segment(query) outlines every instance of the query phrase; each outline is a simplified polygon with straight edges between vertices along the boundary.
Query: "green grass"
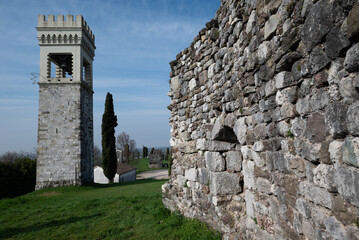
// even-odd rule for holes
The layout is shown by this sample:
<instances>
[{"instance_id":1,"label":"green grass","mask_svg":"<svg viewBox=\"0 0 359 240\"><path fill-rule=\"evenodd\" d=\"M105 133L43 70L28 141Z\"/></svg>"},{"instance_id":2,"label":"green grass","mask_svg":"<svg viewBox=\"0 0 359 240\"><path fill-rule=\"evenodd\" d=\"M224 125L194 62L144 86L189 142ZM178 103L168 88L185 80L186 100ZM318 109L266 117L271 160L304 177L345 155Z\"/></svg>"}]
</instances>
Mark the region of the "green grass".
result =
<instances>
[{"instance_id":1,"label":"green grass","mask_svg":"<svg viewBox=\"0 0 359 240\"><path fill-rule=\"evenodd\" d=\"M0 199L0 239L130 239L220 239L219 234L207 229L206 225L196 220L189 220L177 214L171 214L163 205L161 201L161 186L165 181L147 180L142 180L131 183L123 184L96 185L83 187L64 187L42 190L12 199Z\"/></svg>"},{"instance_id":2,"label":"green grass","mask_svg":"<svg viewBox=\"0 0 359 240\"><path fill-rule=\"evenodd\" d=\"M156 170L161 169L166 169L164 168L149 168L149 162L148 158L141 158L139 159L135 159L131 160L130 165L137 168L136 172L137 174L148 171ZM167 163L168 165L168 161L163 161L163 163Z\"/></svg>"}]
</instances>

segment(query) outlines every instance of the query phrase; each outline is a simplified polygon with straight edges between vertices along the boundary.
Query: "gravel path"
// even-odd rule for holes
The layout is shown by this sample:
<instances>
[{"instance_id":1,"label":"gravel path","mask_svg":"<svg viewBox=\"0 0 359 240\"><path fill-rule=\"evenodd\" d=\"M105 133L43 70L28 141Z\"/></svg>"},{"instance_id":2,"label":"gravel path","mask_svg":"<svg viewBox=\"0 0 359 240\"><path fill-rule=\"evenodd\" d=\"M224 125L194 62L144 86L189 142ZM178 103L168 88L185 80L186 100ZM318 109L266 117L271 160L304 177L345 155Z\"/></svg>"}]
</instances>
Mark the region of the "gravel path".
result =
<instances>
[{"instance_id":1,"label":"gravel path","mask_svg":"<svg viewBox=\"0 0 359 240\"><path fill-rule=\"evenodd\" d=\"M147 179L151 178L156 179L168 179L168 170L166 169L159 169L161 170L156 170L145 172L138 174L137 173L136 179Z\"/></svg>"}]
</instances>

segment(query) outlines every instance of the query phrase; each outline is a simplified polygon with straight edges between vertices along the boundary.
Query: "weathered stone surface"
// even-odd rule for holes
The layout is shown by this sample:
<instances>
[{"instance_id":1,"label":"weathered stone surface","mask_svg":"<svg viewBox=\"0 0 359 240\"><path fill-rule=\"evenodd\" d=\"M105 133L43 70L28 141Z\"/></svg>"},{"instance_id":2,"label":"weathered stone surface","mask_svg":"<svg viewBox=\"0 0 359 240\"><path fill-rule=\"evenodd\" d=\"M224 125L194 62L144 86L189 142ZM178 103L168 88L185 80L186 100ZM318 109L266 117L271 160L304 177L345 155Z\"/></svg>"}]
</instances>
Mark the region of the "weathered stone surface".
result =
<instances>
[{"instance_id":1,"label":"weathered stone surface","mask_svg":"<svg viewBox=\"0 0 359 240\"><path fill-rule=\"evenodd\" d=\"M357 1L350 11L346 19L346 27L347 25L346 32L350 38L354 36L358 33L359 29L359 4Z\"/></svg>"},{"instance_id":2,"label":"weathered stone surface","mask_svg":"<svg viewBox=\"0 0 359 240\"><path fill-rule=\"evenodd\" d=\"M342 158L342 148L343 142L335 141L334 141L330 143L328 151L329 151L330 155L330 160L337 166L341 160Z\"/></svg>"},{"instance_id":3,"label":"weathered stone surface","mask_svg":"<svg viewBox=\"0 0 359 240\"><path fill-rule=\"evenodd\" d=\"M306 134L309 139L313 142L321 142L325 139L326 133L325 121L323 116L319 113L312 113L308 118L306 130Z\"/></svg>"},{"instance_id":4,"label":"weathered stone surface","mask_svg":"<svg viewBox=\"0 0 359 240\"><path fill-rule=\"evenodd\" d=\"M273 152L268 154L269 160L270 158L273 164L274 169L276 169L280 171L285 173L289 173L290 172L289 163L288 159L286 158L282 152Z\"/></svg>"},{"instance_id":5,"label":"weathered stone surface","mask_svg":"<svg viewBox=\"0 0 359 240\"><path fill-rule=\"evenodd\" d=\"M192 91L196 88L197 88L198 84L197 80L194 78L192 78L189 82L189 90Z\"/></svg>"},{"instance_id":6,"label":"weathered stone surface","mask_svg":"<svg viewBox=\"0 0 359 240\"><path fill-rule=\"evenodd\" d=\"M309 206L307 201L306 200L302 198L298 198L296 201L296 207L299 212L306 218L310 218L311 216L311 210Z\"/></svg>"},{"instance_id":7,"label":"weathered stone surface","mask_svg":"<svg viewBox=\"0 0 359 240\"><path fill-rule=\"evenodd\" d=\"M327 130L333 137L334 138L341 138L345 136L348 133L346 125L346 106L339 102L335 102L329 104L326 110L325 121L326 126Z\"/></svg>"},{"instance_id":8,"label":"weathered stone surface","mask_svg":"<svg viewBox=\"0 0 359 240\"><path fill-rule=\"evenodd\" d=\"M332 3L322 0L314 4L310 11L306 20L303 26L301 36L302 36L302 40L305 44L307 49L310 50L318 43L319 43L326 34L332 29L333 23L333 18Z\"/></svg>"},{"instance_id":9,"label":"weathered stone surface","mask_svg":"<svg viewBox=\"0 0 359 240\"><path fill-rule=\"evenodd\" d=\"M255 182L254 169L254 165L255 165L253 161L244 160L242 164L243 164L243 169L244 183L244 187L247 189L255 189L256 185Z\"/></svg>"},{"instance_id":10,"label":"weathered stone surface","mask_svg":"<svg viewBox=\"0 0 359 240\"><path fill-rule=\"evenodd\" d=\"M240 151L230 151L226 153L226 162L227 170L234 171L241 171L242 167L242 155Z\"/></svg>"},{"instance_id":11,"label":"weathered stone surface","mask_svg":"<svg viewBox=\"0 0 359 240\"><path fill-rule=\"evenodd\" d=\"M207 151L206 153L205 151L205 159L207 168L211 171L224 171L225 169L225 160L221 154L217 152L211 152Z\"/></svg>"},{"instance_id":12,"label":"weathered stone surface","mask_svg":"<svg viewBox=\"0 0 359 240\"><path fill-rule=\"evenodd\" d=\"M329 57L333 59L339 56L345 48L349 46L350 42L346 39L342 32L339 28L333 28L328 34L326 38L326 52Z\"/></svg>"},{"instance_id":13,"label":"weathered stone surface","mask_svg":"<svg viewBox=\"0 0 359 240\"><path fill-rule=\"evenodd\" d=\"M207 169L208 168L198 168L197 170L198 172L197 177L196 181L197 179L200 183L204 184L207 184L208 186L209 178L209 173Z\"/></svg>"},{"instance_id":14,"label":"weathered stone surface","mask_svg":"<svg viewBox=\"0 0 359 240\"><path fill-rule=\"evenodd\" d=\"M208 150L211 151L228 151L232 149L232 144L228 142L218 141L217 141L214 140L209 142Z\"/></svg>"},{"instance_id":15,"label":"weathered stone surface","mask_svg":"<svg viewBox=\"0 0 359 240\"><path fill-rule=\"evenodd\" d=\"M312 183L305 181L299 183L299 193L307 199L315 203L316 204L323 206L327 208L331 208L332 202L332 198L333 198L331 194L323 188L317 186Z\"/></svg>"},{"instance_id":16,"label":"weathered stone surface","mask_svg":"<svg viewBox=\"0 0 359 240\"><path fill-rule=\"evenodd\" d=\"M347 122L349 133L355 136L359 136L359 102L354 102L356 103L351 104L347 112Z\"/></svg>"},{"instance_id":17,"label":"weathered stone surface","mask_svg":"<svg viewBox=\"0 0 359 240\"><path fill-rule=\"evenodd\" d=\"M210 189L211 193L215 195L232 194L236 194L242 191L240 184L240 178L237 174L225 172L212 172L210 175Z\"/></svg>"},{"instance_id":18,"label":"weathered stone surface","mask_svg":"<svg viewBox=\"0 0 359 240\"><path fill-rule=\"evenodd\" d=\"M180 90L180 83L181 83L178 76L174 76L176 77L172 77L170 81L170 87L172 91L177 92Z\"/></svg>"},{"instance_id":19,"label":"weathered stone surface","mask_svg":"<svg viewBox=\"0 0 359 240\"><path fill-rule=\"evenodd\" d=\"M281 72L275 76L275 85L277 89L285 88L286 87L290 86L293 82L293 77L291 72L287 72L283 71L285 72Z\"/></svg>"},{"instance_id":20,"label":"weathered stone surface","mask_svg":"<svg viewBox=\"0 0 359 240\"><path fill-rule=\"evenodd\" d=\"M345 77L340 80L339 87L340 95L346 99L348 99L353 100L351 99L359 100L359 93L357 90L359 86L359 79L351 76L347 76L349 77Z\"/></svg>"},{"instance_id":21,"label":"weathered stone surface","mask_svg":"<svg viewBox=\"0 0 359 240\"><path fill-rule=\"evenodd\" d=\"M334 176L337 187L339 193L352 204L357 207L359 207L359 170L352 167L345 166L341 166L336 169L335 174Z\"/></svg>"},{"instance_id":22,"label":"weathered stone surface","mask_svg":"<svg viewBox=\"0 0 359 240\"><path fill-rule=\"evenodd\" d=\"M351 47L347 52L345 57L344 66L347 71L350 72L358 71L359 69L359 43L357 43L357 44Z\"/></svg>"},{"instance_id":23,"label":"weathered stone surface","mask_svg":"<svg viewBox=\"0 0 359 240\"><path fill-rule=\"evenodd\" d=\"M187 180L196 181L197 179L197 169L193 168L189 168L191 169L186 169L185 172L185 177Z\"/></svg>"},{"instance_id":24,"label":"weathered stone surface","mask_svg":"<svg viewBox=\"0 0 359 240\"><path fill-rule=\"evenodd\" d=\"M247 126L245 122L245 118L239 118L236 122L233 129L237 137L239 143L243 145L246 142Z\"/></svg>"},{"instance_id":25,"label":"weathered stone surface","mask_svg":"<svg viewBox=\"0 0 359 240\"><path fill-rule=\"evenodd\" d=\"M269 19L265 24L264 33L264 38L267 39L271 37L276 31L280 20L278 16L276 15L272 15Z\"/></svg>"},{"instance_id":26,"label":"weathered stone surface","mask_svg":"<svg viewBox=\"0 0 359 240\"><path fill-rule=\"evenodd\" d=\"M319 164L313 171L313 179L314 183L321 187L325 188L330 192L335 192L336 190L336 186L334 180L334 170L335 172L333 165L321 164Z\"/></svg>"},{"instance_id":27,"label":"weathered stone surface","mask_svg":"<svg viewBox=\"0 0 359 240\"><path fill-rule=\"evenodd\" d=\"M307 141L303 141L301 145L302 150L301 152L303 157L308 160L312 162L317 162L320 158L321 144L319 143L315 143L313 144Z\"/></svg>"},{"instance_id":28,"label":"weathered stone surface","mask_svg":"<svg viewBox=\"0 0 359 240\"><path fill-rule=\"evenodd\" d=\"M309 67L308 65L311 74L315 74L321 70L325 67L330 63L330 60L324 51L319 47L315 47L312 51L309 58L309 63L308 61Z\"/></svg>"},{"instance_id":29,"label":"weathered stone surface","mask_svg":"<svg viewBox=\"0 0 359 240\"><path fill-rule=\"evenodd\" d=\"M351 165L357 167L359 167L359 138L346 138L343 145L342 146L342 159L346 164Z\"/></svg>"},{"instance_id":30,"label":"weathered stone surface","mask_svg":"<svg viewBox=\"0 0 359 240\"><path fill-rule=\"evenodd\" d=\"M336 239L345 240L346 238L345 233L343 230L343 226L341 226L341 225L334 216L329 217L324 219L324 224L326 228L326 230L332 237Z\"/></svg>"},{"instance_id":31,"label":"weathered stone surface","mask_svg":"<svg viewBox=\"0 0 359 240\"><path fill-rule=\"evenodd\" d=\"M333 1L319 0L284 1L280 0L257 1L253 0L237 1L223 0L214 20L195 37L190 47L182 51L171 64L171 77L178 77L179 93L170 90L171 104L171 145L173 149L173 159L172 176L163 191L164 203L171 210L177 210L186 216L199 218L220 231L225 239L332 239L339 238L354 239L359 230L354 224L359 213L358 186L358 168L357 143L353 140L358 138L359 64L356 48L358 31L353 29L354 35L348 34L348 27L359 30L358 26L348 26L348 21L355 22L356 0Z\"/></svg>"}]
</instances>

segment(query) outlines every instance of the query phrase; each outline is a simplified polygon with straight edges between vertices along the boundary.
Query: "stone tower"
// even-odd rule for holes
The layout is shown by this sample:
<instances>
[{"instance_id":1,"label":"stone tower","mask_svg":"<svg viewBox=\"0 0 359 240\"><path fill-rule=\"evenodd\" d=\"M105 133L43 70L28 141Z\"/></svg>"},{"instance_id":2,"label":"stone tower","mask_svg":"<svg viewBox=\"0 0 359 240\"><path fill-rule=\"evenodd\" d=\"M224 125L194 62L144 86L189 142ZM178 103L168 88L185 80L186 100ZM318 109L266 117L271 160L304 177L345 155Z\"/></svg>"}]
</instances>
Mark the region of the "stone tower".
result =
<instances>
[{"instance_id":1,"label":"stone tower","mask_svg":"<svg viewBox=\"0 0 359 240\"><path fill-rule=\"evenodd\" d=\"M81 15L77 15L75 20L72 15L67 15L66 22L63 15L58 15L56 21L54 15L48 15L47 21L44 15L38 15L37 36L40 48L39 106L38 121L37 160L37 166L36 189L59 186L78 185L93 182L93 66L95 39L94 35Z\"/></svg>"}]
</instances>

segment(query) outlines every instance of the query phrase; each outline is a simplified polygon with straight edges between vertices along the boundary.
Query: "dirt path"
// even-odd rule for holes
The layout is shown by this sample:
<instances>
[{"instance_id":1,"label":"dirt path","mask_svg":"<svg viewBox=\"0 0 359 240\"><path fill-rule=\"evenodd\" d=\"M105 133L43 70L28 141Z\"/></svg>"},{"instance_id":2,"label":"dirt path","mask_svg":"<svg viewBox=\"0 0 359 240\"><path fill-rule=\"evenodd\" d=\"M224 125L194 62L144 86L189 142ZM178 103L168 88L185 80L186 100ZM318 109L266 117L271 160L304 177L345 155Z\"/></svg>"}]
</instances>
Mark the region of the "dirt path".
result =
<instances>
[{"instance_id":1,"label":"dirt path","mask_svg":"<svg viewBox=\"0 0 359 240\"><path fill-rule=\"evenodd\" d=\"M161 170L156 170L145 172L138 174L137 173L136 179L147 179L151 178L156 179L168 179L168 170L166 169L159 169Z\"/></svg>"}]
</instances>

